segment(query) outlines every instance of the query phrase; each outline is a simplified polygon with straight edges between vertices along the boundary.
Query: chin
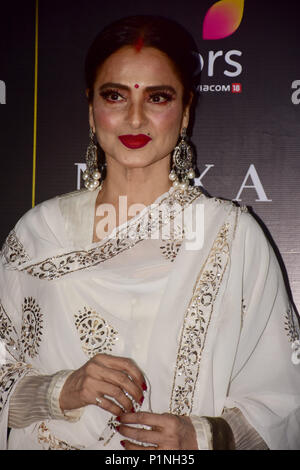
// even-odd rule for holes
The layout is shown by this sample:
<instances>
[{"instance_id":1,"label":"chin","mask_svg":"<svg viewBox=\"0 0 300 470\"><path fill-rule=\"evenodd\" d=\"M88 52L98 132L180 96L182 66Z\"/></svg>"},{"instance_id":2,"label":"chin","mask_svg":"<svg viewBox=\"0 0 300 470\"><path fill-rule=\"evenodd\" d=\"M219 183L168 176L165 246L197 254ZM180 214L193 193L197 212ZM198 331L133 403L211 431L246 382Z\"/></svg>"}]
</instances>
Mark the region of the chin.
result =
<instances>
[{"instance_id":1,"label":"chin","mask_svg":"<svg viewBox=\"0 0 300 470\"><path fill-rule=\"evenodd\" d=\"M140 154L141 155L132 155L125 157L127 158L120 159L116 159L117 162L122 166L129 169L140 168L144 168L156 162L154 161L156 160L152 159L146 158Z\"/></svg>"}]
</instances>

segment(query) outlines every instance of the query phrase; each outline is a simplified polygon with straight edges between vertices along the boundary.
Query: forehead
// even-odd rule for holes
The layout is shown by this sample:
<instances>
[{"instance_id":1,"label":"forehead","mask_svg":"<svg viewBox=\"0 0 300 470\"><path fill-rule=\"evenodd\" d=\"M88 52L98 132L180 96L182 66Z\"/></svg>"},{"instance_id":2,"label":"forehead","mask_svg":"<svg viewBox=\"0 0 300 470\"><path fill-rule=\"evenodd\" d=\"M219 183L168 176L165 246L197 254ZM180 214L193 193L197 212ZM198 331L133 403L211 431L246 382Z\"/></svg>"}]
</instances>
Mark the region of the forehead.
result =
<instances>
[{"instance_id":1,"label":"forehead","mask_svg":"<svg viewBox=\"0 0 300 470\"><path fill-rule=\"evenodd\" d=\"M133 80L135 83L156 85L161 83L168 84L180 88L182 86L177 74L173 63L169 57L158 49L151 47L144 47L138 52L134 46L124 46L107 58L99 68L97 73L96 82L102 82L107 81L121 83L131 83Z\"/></svg>"}]
</instances>

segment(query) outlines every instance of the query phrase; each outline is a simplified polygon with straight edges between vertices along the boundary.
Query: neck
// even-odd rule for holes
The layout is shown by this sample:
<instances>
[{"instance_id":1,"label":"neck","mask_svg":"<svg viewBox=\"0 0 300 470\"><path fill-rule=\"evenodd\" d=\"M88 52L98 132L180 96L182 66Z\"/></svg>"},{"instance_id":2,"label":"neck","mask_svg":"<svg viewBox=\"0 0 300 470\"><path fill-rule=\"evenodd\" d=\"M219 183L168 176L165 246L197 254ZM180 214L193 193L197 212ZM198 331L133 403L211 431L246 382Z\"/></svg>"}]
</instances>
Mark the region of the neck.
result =
<instances>
[{"instance_id":1,"label":"neck","mask_svg":"<svg viewBox=\"0 0 300 470\"><path fill-rule=\"evenodd\" d=\"M168 191L173 183L169 180L170 164L170 156L165 158L146 167L140 168L126 168L112 159L107 159L107 175L102 188L99 194L99 198L98 203L105 203L118 204L119 196L127 196L128 205L135 204L142 204L147 206L154 202L160 195Z\"/></svg>"}]
</instances>

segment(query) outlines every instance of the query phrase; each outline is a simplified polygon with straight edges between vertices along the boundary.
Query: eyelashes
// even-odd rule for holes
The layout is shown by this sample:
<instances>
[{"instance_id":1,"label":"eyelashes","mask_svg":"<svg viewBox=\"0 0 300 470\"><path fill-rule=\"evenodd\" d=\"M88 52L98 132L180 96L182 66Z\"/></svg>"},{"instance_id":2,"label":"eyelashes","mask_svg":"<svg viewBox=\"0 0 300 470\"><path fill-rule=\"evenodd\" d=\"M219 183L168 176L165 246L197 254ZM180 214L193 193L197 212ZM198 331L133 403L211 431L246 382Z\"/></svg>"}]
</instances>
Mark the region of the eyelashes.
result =
<instances>
[{"instance_id":1,"label":"eyelashes","mask_svg":"<svg viewBox=\"0 0 300 470\"><path fill-rule=\"evenodd\" d=\"M171 102L176 96L169 91L160 90L160 91L151 92L148 96L148 102L156 104L165 104ZM108 89L100 92L100 96L105 100L110 103L120 103L127 100L127 98L121 94L119 90L115 89Z\"/></svg>"},{"instance_id":2,"label":"eyelashes","mask_svg":"<svg viewBox=\"0 0 300 470\"><path fill-rule=\"evenodd\" d=\"M173 96L170 92L166 92L162 91L160 92L155 92L149 95L149 98L153 100L152 102L160 104L164 104L163 103L172 101L174 98L174 94ZM156 97L157 98L163 98L164 101L157 101Z\"/></svg>"},{"instance_id":3,"label":"eyelashes","mask_svg":"<svg viewBox=\"0 0 300 470\"><path fill-rule=\"evenodd\" d=\"M122 101L116 98L119 98L126 99L125 97L120 94L117 90L109 89L106 90L101 92L100 91L100 96L106 100L110 102L117 102Z\"/></svg>"}]
</instances>

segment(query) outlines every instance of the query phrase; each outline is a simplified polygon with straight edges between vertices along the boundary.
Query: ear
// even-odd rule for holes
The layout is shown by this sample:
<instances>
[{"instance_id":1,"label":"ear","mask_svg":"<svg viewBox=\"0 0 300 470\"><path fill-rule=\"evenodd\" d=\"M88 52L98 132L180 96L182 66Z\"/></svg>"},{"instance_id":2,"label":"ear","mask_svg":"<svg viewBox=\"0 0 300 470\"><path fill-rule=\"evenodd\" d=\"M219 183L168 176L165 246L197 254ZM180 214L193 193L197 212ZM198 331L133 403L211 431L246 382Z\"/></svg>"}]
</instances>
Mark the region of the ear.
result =
<instances>
[{"instance_id":1,"label":"ear","mask_svg":"<svg viewBox=\"0 0 300 470\"><path fill-rule=\"evenodd\" d=\"M95 133L95 126L93 112L93 105L90 99L89 98L89 89L86 89L86 96L88 100L89 112L89 122L90 126L94 133Z\"/></svg>"},{"instance_id":2,"label":"ear","mask_svg":"<svg viewBox=\"0 0 300 470\"><path fill-rule=\"evenodd\" d=\"M93 107L92 103L89 103L89 123L90 127L93 131L95 134L95 126L93 112Z\"/></svg>"},{"instance_id":3,"label":"ear","mask_svg":"<svg viewBox=\"0 0 300 470\"><path fill-rule=\"evenodd\" d=\"M189 100L183 111L183 115L182 119L181 130L184 128L188 128L190 114L190 110L191 106L194 96L194 95L191 91Z\"/></svg>"}]
</instances>

